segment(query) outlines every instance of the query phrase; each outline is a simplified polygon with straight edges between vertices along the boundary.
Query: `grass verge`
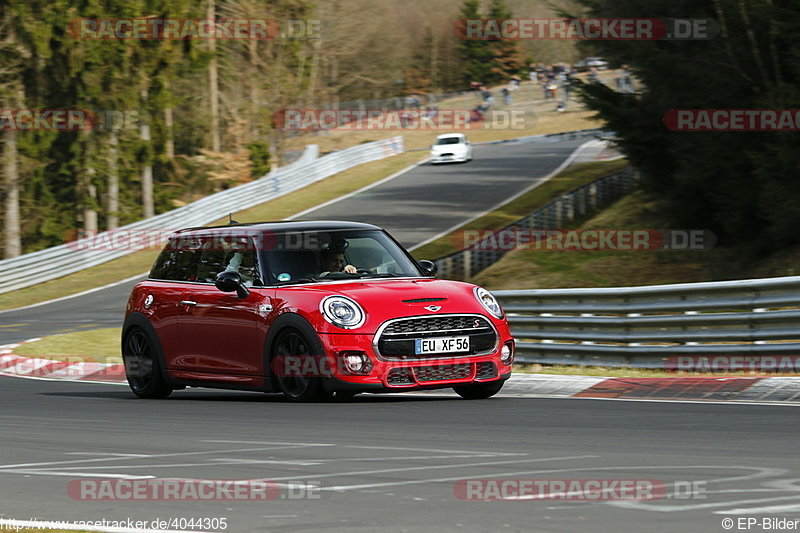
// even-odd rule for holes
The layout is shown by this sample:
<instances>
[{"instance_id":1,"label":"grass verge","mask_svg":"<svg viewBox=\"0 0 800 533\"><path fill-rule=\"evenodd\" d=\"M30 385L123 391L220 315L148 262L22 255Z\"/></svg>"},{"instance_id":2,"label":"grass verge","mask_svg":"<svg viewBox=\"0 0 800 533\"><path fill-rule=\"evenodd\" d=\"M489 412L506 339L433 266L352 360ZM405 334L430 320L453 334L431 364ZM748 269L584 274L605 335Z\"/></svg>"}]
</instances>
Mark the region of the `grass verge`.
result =
<instances>
[{"instance_id":1,"label":"grass verge","mask_svg":"<svg viewBox=\"0 0 800 533\"><path fill-rule=\"evenodd\" d=\"M474 276L472 281L491 290L537 288L608 287L698 282L799 275L800 245L763 257L755 257L745 247L718 243L713 249L694 251L655 250L651 251L558 251L535 249L511 251L495 264ZM593 216L566 228L597 229L639 229L656 230L669 228L669 221L665 218L657 200L640 191L625 197Z\"/></svg>"},{"instance_id":2,"label":"grass verge","mask_svg":"<svg viewBox=\"0 0 800 533\"><path fill-rule=\"evenodd\" d=\"M469 128L435 131L428 129L408 129L396 130L396 134L403 135L407 150L428 148L438 134L450 132L462 132L473 142L509 139L526 136L600 127L594 112L588 110L573 96L568 103L568 111L556 112L556 100L544 100L540 84L524 81L519 89L512 94L512 102L507 106L500 95L500 86L490 88L495 96L495 103L491 109L502 112L513 112L517 122L512 126L499 121L478 123L471 123ZM284 148L300 150L307 144L318 144L322 153L334 150L340 150L363 143L377 140L391 131L374 129L370 130L336 130L324 131L317 134L304 134L284 141ZM440 110L471 110L479 103L478 94L466 93L436 103ZM613 87L613 79L618 76L617 71L610 70L602 72L601 79Z\"/></svg>"},{"instance_id":3,"label":"grass verge","mask_svg":"<svg viewBox=\"0 0 800 533\"><path fill-rule=\"evenodd\" d=\"M23 344L12 350L16 355L39 358L59 360L112 363L121 363L120 348L120 338L121 328L104 328L67 333L45 337L38 341Z\"/></svg>"}]
</instances>

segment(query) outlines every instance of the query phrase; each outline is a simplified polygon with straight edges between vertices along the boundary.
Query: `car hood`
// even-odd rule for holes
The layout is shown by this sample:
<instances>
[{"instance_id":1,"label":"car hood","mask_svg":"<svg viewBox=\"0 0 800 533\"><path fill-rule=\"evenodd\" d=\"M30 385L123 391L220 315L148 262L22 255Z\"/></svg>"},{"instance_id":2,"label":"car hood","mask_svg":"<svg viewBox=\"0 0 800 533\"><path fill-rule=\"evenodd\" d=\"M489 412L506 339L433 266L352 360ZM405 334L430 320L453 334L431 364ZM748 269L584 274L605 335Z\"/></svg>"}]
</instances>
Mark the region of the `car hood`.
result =
<instances>
[{"instance_id":1,"label":"car hood","mask_svg":"<svg viewBox=\"0 0 800 533\"><path fill-rule=\"evenodd\" d=\"M329 283L279 289L279 300L285 301L291 310L307 317L313 324L318 325L318 331L341 333L345 331L328 324L323 318L319 310L319 304L323 298L332 295L341 295L356 301L366 312L366 322L357 331L361 333L374 333L384 321L394 318L416 316L432 316L456 313L475 313L484 315L491 320L496 321L477 300L474 294L475 285L456 281L427 278L408 279L379 279Z\"/></svg>"}]
</instances>

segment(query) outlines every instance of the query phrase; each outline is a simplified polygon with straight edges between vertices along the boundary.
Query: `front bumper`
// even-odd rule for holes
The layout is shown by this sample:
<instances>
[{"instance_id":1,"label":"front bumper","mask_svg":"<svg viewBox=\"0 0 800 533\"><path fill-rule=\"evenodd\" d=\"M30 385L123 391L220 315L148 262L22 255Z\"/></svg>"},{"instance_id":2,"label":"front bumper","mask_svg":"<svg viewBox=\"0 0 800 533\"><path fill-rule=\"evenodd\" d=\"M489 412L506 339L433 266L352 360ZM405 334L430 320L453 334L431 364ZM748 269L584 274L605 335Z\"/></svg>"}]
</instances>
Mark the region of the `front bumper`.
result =
<instances>
[{"instance_id":1,"label":"front bumper","mask_svg":"<svg viewBox=\"0 0 800 533\"><path fill-rule=\"evenodd\" d=\"M431 163L437 163L460 162L466 162L467 158L466 154L453 154L437 155L431 154Z\"/></svg>"},{"instance_id":2,"label":"front bumper","mask_svg":"<svg viewBox=\"0 0 800 533\"><path fill-rule=\"evenodd\" d=\"M327 388L332 391L397 392L413 390L444 388L471 383L484 383L507 379L511 374L513 359L507 364L501 360L500 351L504 343L513 342L512 336L500 332L496 350L489 354L470 356L455 356L408 360L387 360L375 354L372 335L333 334L320 334L326 353L330 373ZM366 354L372 363L372 367L368 374L356 375L348 373L342 363L342 355L348 352L358 352Z\"/></svg>"}]
</instances>

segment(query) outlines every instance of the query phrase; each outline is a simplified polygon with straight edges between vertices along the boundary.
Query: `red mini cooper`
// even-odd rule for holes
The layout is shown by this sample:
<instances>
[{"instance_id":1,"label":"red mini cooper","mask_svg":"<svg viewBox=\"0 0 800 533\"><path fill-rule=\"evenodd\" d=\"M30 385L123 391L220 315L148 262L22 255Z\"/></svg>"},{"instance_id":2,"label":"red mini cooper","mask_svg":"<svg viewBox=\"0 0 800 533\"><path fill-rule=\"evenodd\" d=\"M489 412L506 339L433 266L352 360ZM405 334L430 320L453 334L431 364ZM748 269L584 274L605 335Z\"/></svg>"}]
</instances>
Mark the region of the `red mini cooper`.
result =
<instances>
[{"instance_id":1,"label":"red mini cooper","mask_svg":"<svg viewBox=\"0 0 800 533\"><path fill-rule=\"evenodd\" d=\"M515 345L500 305L487 290L467 283L435 279L436 267L431 261L416 261L383 229L363 223L324 221L300 221L186 229L173 234L146 279L135 286L128 301L122 335L122 352L128 381L133 392L141 398L161 398L188 386L279 392L296 401L322 401L334 395L343 399L362 392L376 393L451 388L466 399L487 398L497 393L510 376Z\"/></svg>"}]
</instances>

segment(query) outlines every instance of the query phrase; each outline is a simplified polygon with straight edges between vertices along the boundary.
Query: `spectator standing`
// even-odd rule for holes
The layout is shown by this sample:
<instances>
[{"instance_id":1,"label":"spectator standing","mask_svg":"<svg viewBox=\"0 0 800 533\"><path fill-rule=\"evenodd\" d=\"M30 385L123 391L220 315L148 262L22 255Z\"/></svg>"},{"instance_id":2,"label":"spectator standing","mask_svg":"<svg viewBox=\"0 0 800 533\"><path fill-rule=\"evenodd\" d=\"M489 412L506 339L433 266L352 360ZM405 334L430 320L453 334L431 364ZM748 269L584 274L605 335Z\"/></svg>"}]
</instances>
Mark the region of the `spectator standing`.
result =
<instances>
[{"instance_id":1,"label":"spectator standing","mask_svg":"<svg viewBox=\"0 0 800 533\"><path fill-rule=\"evenodd\" d=\"M621 92L627 93L631 93L635 92L632 79L632 75L629 69L628 65L622 65L622 75Z\"/></svg>"}]
</instances>

